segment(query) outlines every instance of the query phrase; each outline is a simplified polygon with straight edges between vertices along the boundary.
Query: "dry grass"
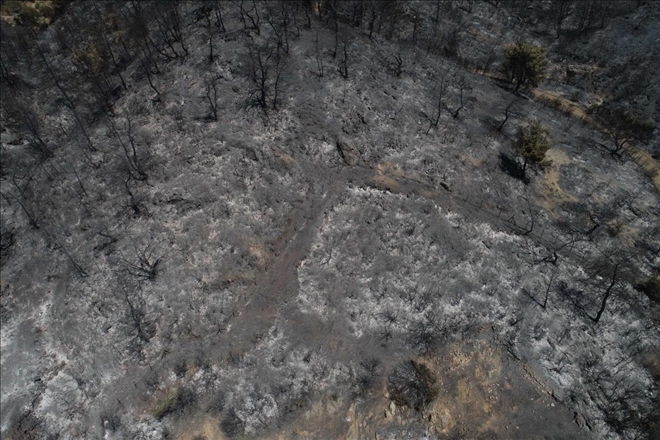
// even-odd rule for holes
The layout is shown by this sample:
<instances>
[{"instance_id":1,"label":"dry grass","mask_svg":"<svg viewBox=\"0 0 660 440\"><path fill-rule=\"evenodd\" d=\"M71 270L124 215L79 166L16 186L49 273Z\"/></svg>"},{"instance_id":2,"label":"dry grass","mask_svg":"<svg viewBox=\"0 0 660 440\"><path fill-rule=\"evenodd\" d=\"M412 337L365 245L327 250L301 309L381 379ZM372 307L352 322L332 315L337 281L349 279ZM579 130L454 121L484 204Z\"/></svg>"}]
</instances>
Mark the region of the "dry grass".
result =
<instances>
[{"instance_id":1,"label":"dry grass","mask_svg":"<svg viewBox=\"0 0 660 440\"><path fill-rule=\"evenodd\" d=\"M533 96L542 102L564 113L578 118L595 128L602 131L603 127L587 113L585 109L578 104L563 97L556 92L540 89L534 89L532 92ZM660 164L649 154L633 145L627 144L623 147L630 156L644 171L652 181L656 189L660 194Z\"/></svg>"},{"instance_id":2,"label":"dry grass","mask_svg":"<svg viewBox=\"0 0 660 440\"><path fill-rule=\"evenodd\" d=\"M566 153L561 150L555 149L550 149L546 155L546 159L551 163L545 171L541 188L541 193L543 197L541 204L548 212L554 215L557 208L565 202L576 202L577 198L571 194L564 192L559 183L560 171L561 166L565 165L570 163L570 159Z\"/></svg>"},{"instance_id":3,"label":"dry grass","mask_svg":"<svg viewBox=\"0 0 660 440\"><path fill-rule=\"evenodd\" d=\"M0 4L0 18L11 25L27 25L48 26L51 22L54 15L62 5L63 1L51 0L3 0Z\"/></svg>"}]
</instances>

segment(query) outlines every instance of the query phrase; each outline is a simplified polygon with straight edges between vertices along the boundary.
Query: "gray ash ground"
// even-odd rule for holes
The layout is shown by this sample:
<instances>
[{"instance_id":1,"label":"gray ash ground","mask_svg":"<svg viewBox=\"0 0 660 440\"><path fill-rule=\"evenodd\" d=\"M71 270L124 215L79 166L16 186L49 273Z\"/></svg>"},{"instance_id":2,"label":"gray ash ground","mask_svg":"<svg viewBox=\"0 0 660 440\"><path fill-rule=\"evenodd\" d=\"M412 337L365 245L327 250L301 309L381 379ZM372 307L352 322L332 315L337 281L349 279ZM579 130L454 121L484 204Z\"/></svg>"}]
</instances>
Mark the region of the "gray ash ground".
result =
<instances>
[{"instance_id":1,"label":"gray ash ground","mask_svg":"<svg viewBox=\"0 0 660 440\"><path fill-rule=\"evenodd\" d=\"M155 80L160 100L133 64L125 69L131 87L114 102L116 120L133 113L149 179L131 186L140 211L133 209L122 178L122 151L101 119L88 130L99 151L90 155L100 168L84 167L76 144L61 137L55 156L38 168L25 143L2 142L3 192L10 191L11 173L37 169L23 200L43 226L34 230L15 199L2 199L2 221L16 229L15 244L2 262L2 404L2 438L142 439L305 438L385 439L414 438L650 438L656 434L660 354L659 305L634 287L658 270L660 197L651 180L631 158L615 159L592 142L608 142L602 133L534 100L519 98L518 110L501 133L493 129L513 95L488 77L463 68L453 60L346 27L352 41L348 79L342 78L330 53L334 36L318 23L291 40L280 109L265 116L240 110L246 83L240 71L247 41L264 41L271 33L264 25L261 35L243 29L237 16L227 14L227 33L215 39L217 57L210 65L204 31L191 23L185 30L190 53L185 59L165 62ZM554 141L546 170L530 172L528 184L505 173L500 166L502 153L512 156L516 131L532 117L546 124ZM503 11L478 2L472 15L454 10L468 29L484 28L466 34L462 54L481 60L489 41L509 41L529 31L509 23ZM389 379L397 367L413 361L434 397L421 408L409 408L393 397ZM593 322L612 271L592 274L596 257L626 254L637 271L620 279L599 322ZM432 91L441 75L450 79L445 104L452 109L460 102L456 78L466 77L465 106L457 119L445 110L438 126L428 130L434 107ZM55 87L39 86L40 118L46 127L74 126L70 112L54 102ZM208 121L204 79L211 72L218 76L218 122ZM154 277L144 279L129 274L145 254L158 263ZM406 58L403 73L396 77L382 62L399 52ZM317 76L316 37L323 49L324 77ZM42 33L43 40L66 22L64 17ZM78 276L67 253L85 269L86 277ZM85 186L82 190L70 167L76 167ZM190 2L183 7L190 15L198 4ZM646 25L649 35L658 31L657 23ZM580 41L564 45L576 52ZM142 329L134 326L138 309Z\"/></svg>"}]
</instances>

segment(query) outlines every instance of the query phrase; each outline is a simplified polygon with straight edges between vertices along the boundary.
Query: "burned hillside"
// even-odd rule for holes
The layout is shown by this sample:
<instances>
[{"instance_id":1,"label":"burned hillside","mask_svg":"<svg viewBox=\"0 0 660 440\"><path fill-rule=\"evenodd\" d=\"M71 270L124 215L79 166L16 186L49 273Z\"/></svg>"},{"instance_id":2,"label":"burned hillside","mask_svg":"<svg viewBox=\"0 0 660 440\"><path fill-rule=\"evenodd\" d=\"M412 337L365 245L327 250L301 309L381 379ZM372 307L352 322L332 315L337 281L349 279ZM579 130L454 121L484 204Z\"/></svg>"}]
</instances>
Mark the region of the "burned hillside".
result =
<instances>
[{"instance_id":1,"label":"burned hillside","mask_svg":"<svg viewBox=\"0 0 660 440\"><path fill-rule=\"evenodd\" d=\"M660 436L660 159L658 130L659 10L655 1L540 0L354 1L128 1L3 1L0 50L1 112L1 434L6 439L224 439L570 438L651 439Z\"/></svg>"}]
</instances>

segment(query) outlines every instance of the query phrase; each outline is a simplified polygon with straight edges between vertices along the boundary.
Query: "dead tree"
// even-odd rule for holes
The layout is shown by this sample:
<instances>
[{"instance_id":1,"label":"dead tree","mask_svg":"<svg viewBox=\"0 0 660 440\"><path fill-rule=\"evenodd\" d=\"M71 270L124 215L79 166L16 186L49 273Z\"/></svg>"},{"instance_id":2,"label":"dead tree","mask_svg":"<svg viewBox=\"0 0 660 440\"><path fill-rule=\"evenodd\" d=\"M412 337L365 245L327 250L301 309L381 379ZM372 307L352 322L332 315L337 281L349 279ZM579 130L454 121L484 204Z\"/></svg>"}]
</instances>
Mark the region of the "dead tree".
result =
<instances>
[{"instance_id":1,"label":"dead tree","mask_svg":"<svg viewBox=\"0 0 660 440\"><path fill-rule=\"evenodd\" d=\"M239 7L239 16L240 20L243 24L245 29L251 29L255 31L259 36L260 32L260 17L257 5L255 0L248 1L244 0L232 0L232 3ZM245 3L251 5L246 8Z\"/></svg>"},{"instance_id":2,"label":"dead tree","mask_svg":"<svg viewBox=\"0 0 660 440\"><path fill-rule=\"evenodd\" d=\"M203 11L205 24L206 36L208 40L209 50L209 55L208 57L209 63L212 63L214 59L214 52L213 41L215 33L217 26L211 22L211 18L210 17L212 9L208 9Z\"/></svg>"},{"instance_id":3,"label":"dead tree","mask_svg":"<svg viewBox=\"0 0 660 440\"><path fill-rule=\"evenodd\" d=\"M574 11L575 5L575 0L552 0L550 3L550 13L552 17L553 25L558 39L563 30L562 28L564 21L572 15Z\"/></svg>"},{"instance_id":4,"label":"dead tree","mask_svg":"<svg viewBox=\"0 0 660 440\"><path fill-rule=\"evenodd\" d=\"M275 49L274 66L273 73L274 71L273 90L272 105L273 109L277 110L281 100L280 94L282 89L282 83L283 75L288 66L286 55L281 51L279 46Z\"/></svg>"},{"instance_id":5,"label":"dead tree","mask_svg":"<svg viewBox=\"0 0 660 440\"><path fill-rule=\"evenodd\" d=\"M79 73L96 91L97 98L105 105L104 112L113 113L113 104L111 101L115 88L107 73L111 70L110 62L110 58L105 47L99 40L99 38L87 38L88 33L94 35L91 30L87 30L91 26L81 23L76 23L84 30L79 37L75 39L72 50L73 54L72 59L76 66Z\"/></svg>"},{"instance_id":6,"label":"dead tree","mask_svg":"<svg viewBox=\"0 0 660 440\"><path fill-rule=\"evenodd\" d=\"M403 2L399 0L386 0L381 3L382 11L383 21L387 22L388 28L386 38L390 40L395 37L396 29L398 22L399 18L403 15L404 10L403 6Z\"/></svg>"},{"instance_id":7,"label":"dead tree","mask_svg":"<svg viewBox=\"0 0 660 440\"><path fill-rule=\"evenodd\" d=\"M529 197L525 197L527 204L528 213L530 220L526 224L522 235L526 236L532 233L536 225L537 219L540 212L534 208L531 203Z\"/></svg>"},{"instance_id":8,"label":"dead tree","mask_svg":"<svg viewBox=\"0 0 660 440\"><path fill-rule=\"evenodd\" d=\"M2 195L10 205L9 198L10 198L17 202L20 207L28 219L30 225L35 229L40 229L40 225L38 219L26 205L25 189L20 186L18 182L22 177L20 177L14 174L11 179L11 182L17 191L18 195L13 194L8 192L2 192ZM31 177L26 184L26 186L30 184Z\"/></svg>"},{"instance_id":9,"label":"dead tree","mask_svg":"<svg viewBox=\"0 0 660 440\"><path fill-rule=\"evenodd\" d=\"M397 78L400 77L403 72L403 69L404 61L402 56L396 54L392 56L394 57L395 64L392 69L392 70L394 74Z\"/></svg>"},{"instance_id":10,"label":"dead tree","mask_svg":"<svg viewBox=\"0 0 660 440\"><path fill-rule=\"evenodd\" d=\"M248 92L248 97L245 103L247 110L251 109L260 108L265 114L268 106L268 99L270 92L270 79L272 68L273 49L268 43L259 45L253 44L248 44L248 56L245 67L245 72L250 84Z\"/></svg>"},{"instance_id":11,"label":"dead tree","mask_svg":"<svg viewBox=\"0 0 660 440\"><path fill-rule=\"evenodd\" d=\"M182 19L180 11L180 2L177 0L169 0L171 1L159 3L154 9L155 13L155 21L161 37L161 40L170 51L174 58L182 56L177 50L177 46L183 50L183 55L188 55L188 50L185 44L182 31Z\"/></svg>"},{"instance_id":12,"label":"dead tree","mask_svg":"<svg viewBox=\"0 0 660 440\"><path fill-rule=\"evenodd\" d=\"M243 71L248 80L248 84L247 97L244 103L245 110L261 109L266 115L269 103L277 110L281 100L282 77L287 67L287 61L285 55L278 45L270 40L261 44L248 44L248 53L243 63Z\"/></svg>"},{"instance_id":13,"label":"dead tree","mask_svg":"<svg viewBox=\"0 0 660 440\"><path fill-rule=\"evenodd\" d=\"M121 73L122 67L119 61L119 57L115 55L110 38L110 31L107 18L111 18L111 22L115 22L116 18L114 14L102 13L97 2L92 2L93 5L96 12L98 25L91 27L92 35L103 42L105 49L104 53L110 56L114 67L113 70L120 80L124 90L129 90Z\"/></svg>"},{"instance_id":14,"label":"dead tree","mask_svg":"<svg viewBox=\"0 0 660 440\"><path fill-rule=\"evenodd\" d=\"M373 34L376 29L376 25L380 17L378 5L376 0L369 0L369 5L368 7L370 12L369 17L368 25L369 35L369 39L372 39Z\"/></svg>"},{"instance_id":15,"label":"dead tree","mask_svg":"<svg viewBox=\"0 0 660 440\"><path fill-rule=\"evenodd\" d=\"M349 73L348 69L349 63L349 50L351 43L349 39L345 37L341 39L342 43L341 57L339 62L338 71L344 79L348 79Z\"/></svg>"},{"instance_id":16,"label":"dead tree","mask_svg":"<svg viewBox=\"0 0 660 440\"><path fill-rule=\"evenodd\" d=\"M15 228L5 223L4 218L0 224L0 267L5 263L7 258L10 254L13 247L15 243L16 232Z\"/></svg>"},{"instance_id":17,"label":"dead tree","mask_svg":"<svg viewBox=\"0 0 660 440\"><path fill-rule=\"evenodd\" d=\"M46 232L47 235L49 235L54 244L54 248L62 250L62 251L70 262L78 275L83 278L86 278L88 275L87 271L83 268L60 241L56 238L54 234Z\"/></svg>"},{"instance_id":18,"label":"dead tree","mask_svg":"<svg viewBox=\"0 0 660 440\"><path fill-rule=\"evenodd\" d=\"M554 269L556 270L553 270L547 284L542 305L542 308L546 310L548 302L549 294L550 293L553 283L553 282L558 272L558 269Z\"/></svg>"},{"instance_id":19,"label":"dead tree","mask_svg":"<svg viewBox=\"0 0 660 440\"><path fill-rule=\"evenodd\" d=\"M215 26L220 29L222 33L226 32L223 16L223 0L213 0L213 10L215 17Z\"/></svg>"},{"instance_id":20,"label":"dead tree","mask_svg":"<svg viewBox=\"0 0 660 440\"><path fill-rule=\"evenodd\" d=\"M89 197L89 195L84 185L76 168L75 164L71 163L72 164L69 164L72 169L78 183L82 191L82 193L85 197ZM82 194L80 197L81 201L82 199Z\"/></svg>"},{"instance_id":21,"label":"dead tree","mask_svg":"<svg viewBox=\"0 0 660 440\"><path fill-rule=\"evenodd\" d=\"M532 294L527 288L523 288L522 291L525 294L533 301L538 305L544 309L546 309L548 303L550 292L552 288L554 280L559 270L556 266L552 271L550 276L545 287L544 296L542 301L536 298L536 295Z\"/></svg>"},{"instance_id":22,"label":"dead tree","mask_svg":"<svg viewBox=\"0 0 660 440\"><path fill-rule=\"evenodd\" d=\"M482 70L482 75L486 75L487 74L496 58L495 52L495 48L491 48L488 54L484 63L484 66Z\"/></svg>"},{"instance_id":23,"label":"dead tree","mask_svg":"<svg viewBox=\"0 0 660 440\"><path fill-rule=\"evenodd\" d=\"M289 38L291 17L289 9L286 5L288 2L279 2L274 5L267 3L268 15L265 17L272 30L278 45L282 49L288 54L289 52Z\"/></svg>"},{"instance_id":24,"label":"dead tree","mask_svg":"<svg viewBox=\"0 0 660 440\"><path fill-rule=\"evenodd\" d=\"M155 101L160 101L160 92L155 86L153 82L151 68L147 62L143 59L142 58L141 63L142 71L144 72L147 78L150 88L156 93L156 97L151 100Z\"/></svg>"},{"instance_id":25,"label":"dead tree","mask_svg":"<svg viewBox=\"0 0 660 440\"><path fill-rule=\"evenodd\" d=\"M323 59L321 51L319 45L319 34L317 29L316 36L316 37L314 41L315 45L317 68L318 71L317 76L322 77L324 76L324 70Z\"/></svg>"},{"instance_id":26,"label":"dead tree","mask_svg":"<svg viewBox=\"0 0 660 440\"><path fill-rule=\"evenodd\" d=\"M412 2L413 27L412 31L411 40L412 45L414 46L417 44L421 19L420 6L418 2Z\"/></svg>"},{"instance_id":27,"label":"dead tree","mask_svg":"<svg viewBox=\"0 0 660 440\"><path fill-rule=\"evenodd\" d=\"M559 256L562 251L572 251L576 244L582 242L587 241L587 239L583 237L581 233L573 233L567 241L557 241L552 245L546 247L546 252L545 256L536 258L533 260L533 264L549 263L555 265L559 264Z\"/></svg>"},{"instance_id":28,"label":"dead tree","mask_svg":"<svg viewBox=\"0 0 660 440\"><path fill-rule=\"evenodd\" d=\"M14 94L3 97L3 109L17 122L19 127L22 131L27 133L31 140L31 144L43 158L50 158L54 156L53 152L48 146L42 137L42 131L40 119L30 105L26 102L25 98L17 94Z\"/></svg>"},{"instance_id":29,"label":"dead tree","mask_svg":"<svg viewBox=\"0 0 660 440\"><path fill-rule=\"evenodd\" d=\"M458 119L460 111L464 109L464 92L468 86L468 84L465 75L460 75L457 81L457 85L459 89L459 106L452 113L452 118Z\"/></svg>"},{"instance_id":30,"label":"dead tree","mask_svg":"<svg viewBox=\"0 0 660 440\"><path fill-rule=\"evenodd\" d=\"M205 81L206 89L206 97L211 109L212 116L212 120L218 121L218 97L217 82L218 78L214 76L210 78Z\"/></svg>"},{"instance_id":31,"label":"dead tree","mask_svg":"<svg viewBox=\"0 0 660 440\"><path fill-rule=\"evenodd\" d=\"M334 3L335 2L328 2L326 6L330 8L330 16L332 19L332 24L327 25L332 29L334 40L334 44L333 48L332 57L334 60L337 56L339 47L340 35L340 28L339 23L338 12Z\"/></svg>"},{"instance_id":32,"label":"dead tree","mask_svg":"<svg viewBox=\"0 0 660 440\"><path fill-rule=\"evenodd\" d=\"M112 251L111 246L117 243L118 239L117 237L109 233L102 230L98 232L98 235L102 237L105 241L94 246L94 251L98 252L105 251L108 256Z\"/></svg>"},{"instance_id":33,"label":"dead tree","mask_svg":"<svg viewBox=\"0 0 660 440\"><path fill-rule=\"evenodd\" d=\"M509 120L510 116L515 114L515 112L517 104L517 100L513 99L515 100L510 101L505 108L504 113L504 118L497 128L497 132L501 132L508 120Z\"/></svg>"},{"instance_id":34,"label":"dead tree","mask_svg":"<svg viewBox=\"0 0 660 440\"><path fill-rule=\"evenodd\" d=\"M143 161L140 157L137 150L136 142L133 131L133 126L130 114L126 118L125 126L128 140L128 144L124 141L116 126L113 118L108 118L109 127L117 139L121 146L123 151L131 178L140 181L144 181L148 177L145 170Z\"/></svg>"},{"instance_id":35,"label":"dead tree","mask_svg":"<svg viewBox=\"0 0 660 440\"><path fill-rule=\"evenodd\" d=\"M617 292L622 288L622 273L626 268L625 264L629 261L629 257L623 257L612 263L604 259L597 261L592 270L592 275L594 279L602 278L605 283L605 288L600 299L600 304L595 316L587 315L594 323L598 323L606 309L608 300Z\"/></svg>"},{"instance_id":36,"label":"dead tree","mask_svg":"<svg viewBox=\"0 0 660 440\"><path fill-rule=\"evenodd\" d=\"M432 128L437 128L443 111L445 107L444 99L447 86L446 75L443 71L440 77L435 80L434 87L432 91L433 100L434 106L432 116L428 118L430 123L426 133L428 135Z\"/></svg>"},{"instance_id":37,"label":"dead tree","mask_svg":"<svg viewBox=\"0 0 660 440\"><path fill-rule=\"evenodd\" d=\"M142 198L136 193L132 187L132 185L135 181L130 172L129 172L123 180L124 187L129 197L129 203L127 207L133 212L134 216L138 217L144 215L142 214L150 215L148 210L144 204Z\"/></svg>"},{"instance_id":38,"label":"dead tree","mask_svg":"<svg viewBox=\"0 0 660 440\"><path fill-rule=\"evenodd\" d=\"M74 115L74 117L87 142L90 151L95 152L96 150L85 128L85 125L79 113L76 105L60 81L47 58L47 54L40 46L34 33L32 37L35 43L34 46L43 64L57 88L61 93L67 102Z\"/></svg>"},{"instance_id":39,"label":"dead tree","mask_svg":"<svg viewBox=\"0 0 660 440\"><path fill-rule=\"evenodd\" d=\"M614 144L614 149L607 148L613 156L621 157L622 151L626 145L636 142L642 142L650 139L655 129L655 123L650 119L644 119L637 115L625 109L615 102L607 101L595 109L593 113Z\"/></svg>"},{"instance_id":40,"label":"dead tree","mask_svg":"<svg viewBox=\"0 0 660 440\"><path fill-rule=\"evenodd\" d=\"M4 34L0 40L0 49L0 77L7 85L11 87L15 85L15 81L13 73L10 71L11 61L11 56L7 44L4 44L4 41L9 41L9 37L5 37ZM4 25L3 28L4 31Z\"/></svg>"},{"instance_id":41,"label":"dead tree","mask_svg":"<svg viewBox=\"0 0 660 440\"><path fill-rule=\"evenodd\" d=\"M128 287L122 286L121 298L126 306L127 319L129 324L136 333L138 340L145 343L149 342L151 338L151 333L148 329L149 325L146 319L146 303L142 297L139 287L133 293L129 292Z\"/></svg>"},{"instance_id":42,"label":"dead tree","mask_svg":"<svg viewBox=\"0 0 660 440\"><path fill-rule=\"evenodd\" d=\"M131 0L131 7L128 12L124 12L124 8L119 9L126 23L125 30L129 44L138 47L142 53L141 63L149 68L149 73L153 67L153 73L156 74L160 73L158 62L158 56L159 54L168 59L172 59L169 55L163 52L152 38L149 25L149 21L139 1Z\"/></svg>"},{"instance_id":43,"label":"dead tree","mask_svg":"<svg viewBox=\"0 0 660 440\"><path fill-rule=\"evenodd\" d=\"M134 247L134 252L132 257L126 257L120 250L119 255L119 263L123 268L125 273L136 279L138 282L153 281L156 279L162 258L155 256L154 245L155 244L151 243L141 249Z\"/></svg>"},{"instance_id":44,"label":"dead tree","mask_svg":"<svg viewBox=\"0 0 660 440\"><path fill-rule=\"evenodd\" d=\"M58 128L59 130L69 142L75 142L79 149L81 153L83 158L83 162L90 167L94 169L99 169L100 165L94 162L88 153L83 147L79 141L78 137L69 135L69 134L64 127L61 120L58 123Z\"/></svg>"}]
</instances>

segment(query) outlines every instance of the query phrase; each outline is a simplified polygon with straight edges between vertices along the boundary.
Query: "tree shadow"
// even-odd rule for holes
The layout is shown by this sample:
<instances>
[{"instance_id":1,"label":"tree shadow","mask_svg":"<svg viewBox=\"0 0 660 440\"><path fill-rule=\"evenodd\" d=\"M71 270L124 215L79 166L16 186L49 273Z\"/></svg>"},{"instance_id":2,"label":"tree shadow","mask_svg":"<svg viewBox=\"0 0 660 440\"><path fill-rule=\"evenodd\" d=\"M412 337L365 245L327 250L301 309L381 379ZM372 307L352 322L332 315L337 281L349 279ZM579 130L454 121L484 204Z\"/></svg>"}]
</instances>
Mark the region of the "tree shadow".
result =
<instances>
[{"instance_id":1,"label":"tree shadow","mask_svg":"<svg viewBox=\"0 0 660 440\"><path fill-rule=\"evenodd\" d=\"M526 184L530 183L529 179L526 175L525 171L516 160L511 157L504 152L500 152L499 157L499 165L501 170L511 177L521 181Z\"/></svg>"},{"instance_id":2,"label":"tree shadow","mask_svg":"<svg viewBox=\"0 0 660 440\"><path fill-rule=\"evenodd\" d=\"M565 301L578 313L593 320L587 309L592 305L590 299L584 290L571 286L566 282L560 282L557 287L558 298Z\"/></svg>"}]
</instances>

